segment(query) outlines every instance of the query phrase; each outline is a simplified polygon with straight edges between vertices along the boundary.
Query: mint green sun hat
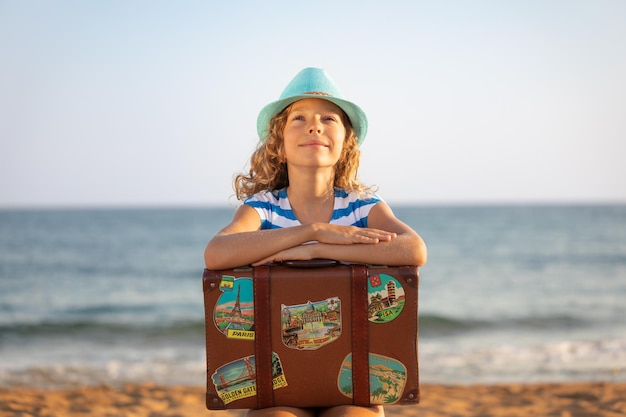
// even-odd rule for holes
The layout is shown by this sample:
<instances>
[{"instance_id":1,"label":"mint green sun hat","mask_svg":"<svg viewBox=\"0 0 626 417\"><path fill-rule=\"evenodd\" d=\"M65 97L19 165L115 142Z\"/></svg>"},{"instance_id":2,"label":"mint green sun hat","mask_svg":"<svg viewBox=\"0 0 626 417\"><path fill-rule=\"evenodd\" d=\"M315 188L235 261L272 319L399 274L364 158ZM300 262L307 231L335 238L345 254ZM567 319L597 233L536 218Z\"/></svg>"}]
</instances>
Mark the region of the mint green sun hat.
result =
<instances>
[{"instance_id":1,"label":"mint green sun hat","mask_svg":"<svg viewBox=\"0 0 626 417\"><path fill-rule=\"evenodd\" d=\"M289 105L299 100L309 98L314 98L323 99L331 102L340 107L347 115L351 123L358 140L360 146L366 136L368 125L367 118L363 110L355 104L345 99L324 69L316 68L306 68L298 73L293 80L289 83L280 96L278 100L266 105L260 112L257 121L257 131L261 140L265 141L267 137L270 121L273 116L279 113Z\"/></svg>"}]
</instances>

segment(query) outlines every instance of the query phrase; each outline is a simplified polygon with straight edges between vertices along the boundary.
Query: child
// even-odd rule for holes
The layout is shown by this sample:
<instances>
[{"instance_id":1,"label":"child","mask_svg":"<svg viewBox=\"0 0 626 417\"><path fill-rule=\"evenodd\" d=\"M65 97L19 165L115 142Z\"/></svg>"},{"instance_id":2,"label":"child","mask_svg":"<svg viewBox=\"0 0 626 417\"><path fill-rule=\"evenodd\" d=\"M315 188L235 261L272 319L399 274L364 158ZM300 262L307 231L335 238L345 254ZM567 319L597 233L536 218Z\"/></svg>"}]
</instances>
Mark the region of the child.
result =
<instances>
[{"instance_id":1,"label":"child","mask_svg":"<svg viewBox=\"0 0 626 417\"><path fill-rule=\"evenodd\" d=\"M357 179L360 154L359 147L367 134L367 119L360 107L344 99L324 70L306 67L289 83L278 100L261 109L257 122L260 143L251 158L249 173L236 176L235 187L237 197L245 202L237 210L232 221L212 238L205 250L205 267L213 270L291 260L332 259L345 262L394 265L424 265L427 255L426 246L418 234L394 216L388 205ZM248 417L277 416L385 416L382 407L341 406L322 410L314 410L280 407L248 411Z\"/></svg>"}]
</instances>

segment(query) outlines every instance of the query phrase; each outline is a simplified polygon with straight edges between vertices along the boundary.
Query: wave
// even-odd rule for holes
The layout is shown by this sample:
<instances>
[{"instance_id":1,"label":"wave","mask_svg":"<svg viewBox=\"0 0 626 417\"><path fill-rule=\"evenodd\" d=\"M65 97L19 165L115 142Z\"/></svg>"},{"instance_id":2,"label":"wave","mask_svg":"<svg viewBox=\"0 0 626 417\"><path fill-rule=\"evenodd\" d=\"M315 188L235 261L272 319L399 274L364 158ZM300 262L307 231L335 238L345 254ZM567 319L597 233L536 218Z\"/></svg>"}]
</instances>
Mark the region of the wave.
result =
<instances>
[{"instance_id":1,"label":"wave","mask_svg":"<svg viewBox=\"0 0 626 417\"><path fill-rule=\"evenodd\" d=\"M563 381L626 381L626 339L622 336L592 340L583 340L574 338L563 340L511 340L505 343L452 343L448 340L425 339L420 345L420 380L429 382L448 383ZM141 382L196 385L202 383L206 364L202 342L190 343L173 338L140 345L127 342L127 338L122 338L122 344L104 349L102 343L83 340L66 345L50 344L45 346L45 355L41 355L42 346L39 342L22 345L0 355L0 387L42 387L47 388Z\"/></svg>"},{"instance_id":2,"label":"wave","mask_svg":"<svg viewBox=\"0 0 626 417\"><path fill-rule=\"evenodd\" d=\"M73 320L63 322L43 321L38 323L24 324L9 324L0 326L0 342L15 338L24 339L43 337L47 338L54 337L67 338L75 337L86 338L107 337L116 338L133 337L137 338L144 337L183 337L204 336L204 320L186 320L167 322L154 322L150 324L144 324L129 322L99 322L84 320Z\"/></svg>"},{"instance_id":3,"label":"wave","mask_svg":"<svg viewBox=\"0 0 626 417\"><path fill-rule=\"evenodd\" d=\"M206 370L204 361L202 357L171 360L167 358L150 357L141 361L125 360L109 358L103 363L63 363L57 362L53 364L43 363L32 363L19 367L15 366L0 368L0 388L38 388L53 389L103 385L122 386L131 383L145 383L179 385L200 385L203 381L202 376Z\"/></svg>"},{"instance_id":4,"label":"wave","mask_svg":"<svg viewBox=\"0 0 626 417\"><path fill-rule=\"evenodd\" d=\"M205 321L203 317L173 319L150 315L139 317L134 320L111 320L106 314L110 309L104 306L82 309L73 313L87 313L82 316L78 314L67 319L53 320L49 319L28 323L8 323L0 324L0 340L10 336L22 337L53 336L92 336L105 334L110 336L145 335L179 336L204 334ZM564 314L491 319L460 318L436 314L427 313L419 315L419 331L422 336L452 336L475 332L522 331L546 331L585 328L594 324L585 318Z\"/></svg>"},{"instance_id":5,"label":"wave","mask_svg":"<svg viewBox=\"0 0 626 417\"><path fill-rule=\"evenodd\" d=\"M437 336L454 335L467 332L509 330L521 330L544 331L559 329L565 329L582 328L591 325L589 321L580 317L564 314L558 314L542 316L532 316L494 319L478 319L468 318L466 319L434 314L423 314L419 316L419 330L422 335L433 335Z\"/></svg>"},{"instance_id":6,"label":"wave","mask_svg":"<svg viewBox=\"0 0 626 417\"><path fill-rule=\"evenodd\" d=\"M447 383L451 381L464 383L481 381L492 382L517 381L521 382L546 381L626 381L626 339L622 337L591 340L568 338L558 340L526 341L520 340L500 341L496 343L488 343L464 345L428 340L420 345L420 377L424 380Z\"/></svg>"}]
</instances>

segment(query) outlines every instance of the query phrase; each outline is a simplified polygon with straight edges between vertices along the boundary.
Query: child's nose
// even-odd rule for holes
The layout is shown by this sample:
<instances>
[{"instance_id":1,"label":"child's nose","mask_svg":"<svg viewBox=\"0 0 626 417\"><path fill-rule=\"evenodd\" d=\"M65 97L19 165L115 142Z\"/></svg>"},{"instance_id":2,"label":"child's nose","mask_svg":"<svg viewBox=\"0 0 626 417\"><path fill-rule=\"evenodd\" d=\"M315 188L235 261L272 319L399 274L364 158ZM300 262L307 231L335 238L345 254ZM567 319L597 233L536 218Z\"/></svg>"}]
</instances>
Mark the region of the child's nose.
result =
<instances>
[{"instance_id":1,"label":"child's nose","mask_svg":"<svg viewBox=\"0 0 626 417\"><path fill-rule=\"evenodd\" d=\"M322 125L320 121L316 119L315 118L309 128L309 132L310 134L317 133L321 133L322 129Z\"/></svg>"}]
</instances>

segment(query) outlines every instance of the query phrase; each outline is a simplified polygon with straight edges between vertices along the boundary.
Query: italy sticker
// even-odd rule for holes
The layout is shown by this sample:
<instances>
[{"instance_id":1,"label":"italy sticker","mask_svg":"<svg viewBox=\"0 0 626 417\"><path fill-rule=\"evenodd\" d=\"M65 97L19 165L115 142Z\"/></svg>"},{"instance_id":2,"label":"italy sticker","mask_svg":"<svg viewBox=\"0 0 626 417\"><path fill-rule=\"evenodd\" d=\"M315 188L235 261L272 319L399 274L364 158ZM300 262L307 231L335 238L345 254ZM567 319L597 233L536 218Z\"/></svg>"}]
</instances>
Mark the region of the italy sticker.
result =
<instances>
[{"instance_id":1,"label":"italy sticker","mask_svg":"<svg viewBox=\"0 0 626 417\"><path fill-rule=\"evenodd\" d=\"M253 282L251 278L240 278L236 279L228 276L224 276L220 285L220 289L222 292L217 301L214 310L214 322L216 326L227 338L249 340L254 340L254 311Z\"/></svg>"},{"instance_id":2,"label":"italy sticker","mask_svg":"<svg viewBox=\"0 0 626 417\"><path fill-rule=\"evenodd\" d=\"M315 350L337 339L341 334L341 300L337 297L332 297L324 300L313 302L310 301L305 304L291 305L281 305L282 336L283 344L289 348L301 350Z\"/></svg>"},{"instance_id":3,"label":"italy sticker","mask_svg":"<svg viewBox=\"0 0 626 417\"><path fill-rule=\"evenodd\" d=\"M398 280L391 276L386 274L375 274L369 276L368 283L368 293L369 297L368 304L368 317L370 322L377 323L386 323L391 321L398 317L402 311L405 303L405 292Z\"/></svg>"},{"instance_id":4,"label":"italy sticker","mask_svg":"<svg viewBox=\"0 0 626 417\"><path fill-rule=\"evenodd\" d=\"M369 368L370 402L373 404L392 404L398 401L401 397L406 383L407 371L405 366L400 362L394 359L381 355L369 353ZM352 380L352 355L350 352L344 360L338 378L338 387L341 393L346 396L352 398L353 389Z\"/></svg>"},{"instance_id":5,"label":"italy sticker","mask_svg":"<svg viewBox=\"0 0 626 417\"><path fill-rule=\"evenodd\" d=\"M225 404L248 397L256 396L256 384L255 357L252 355L234 361L217 368L211 378L218 395ZM288 386L284 375L281 361L277 354L272 351L272 381L274 390Z\"/></svg>"}]
</instances>

